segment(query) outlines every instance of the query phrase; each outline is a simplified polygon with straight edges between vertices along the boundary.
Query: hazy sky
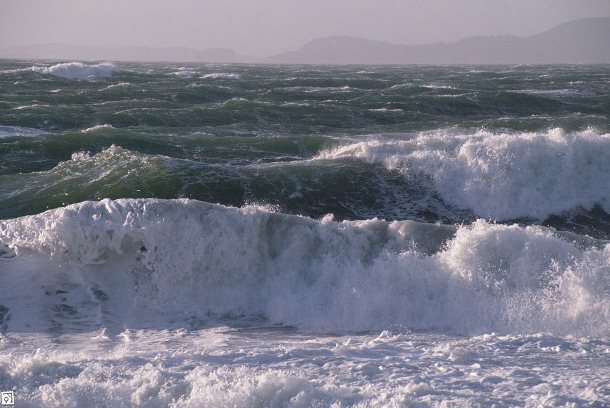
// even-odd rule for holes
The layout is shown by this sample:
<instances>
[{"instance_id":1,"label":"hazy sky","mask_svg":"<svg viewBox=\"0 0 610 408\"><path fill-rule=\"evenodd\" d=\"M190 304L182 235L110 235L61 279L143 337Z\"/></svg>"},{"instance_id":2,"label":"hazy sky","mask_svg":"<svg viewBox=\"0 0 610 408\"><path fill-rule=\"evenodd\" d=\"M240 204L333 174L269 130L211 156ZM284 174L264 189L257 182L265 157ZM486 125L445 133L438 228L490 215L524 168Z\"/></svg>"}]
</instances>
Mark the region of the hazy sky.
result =
<instances>
[{"instance_id":1,"label":"hazy sky","mask_svg":"<svg viewBox=\"0 0 610 408\"><path fill-rule=\"evenodd\" d=\"M457 40L468 36L506 34L527 35L542 31L569 20L597 16L610 16L610 0L256 0L0 0L0 48L35 43L58 43L78 45L113 46L184 46L202 49L213 47L226 47L243 54L264 56L296 48L309 40L331 35L348 35L407 44Z\"/></svg>"}]
</instances>

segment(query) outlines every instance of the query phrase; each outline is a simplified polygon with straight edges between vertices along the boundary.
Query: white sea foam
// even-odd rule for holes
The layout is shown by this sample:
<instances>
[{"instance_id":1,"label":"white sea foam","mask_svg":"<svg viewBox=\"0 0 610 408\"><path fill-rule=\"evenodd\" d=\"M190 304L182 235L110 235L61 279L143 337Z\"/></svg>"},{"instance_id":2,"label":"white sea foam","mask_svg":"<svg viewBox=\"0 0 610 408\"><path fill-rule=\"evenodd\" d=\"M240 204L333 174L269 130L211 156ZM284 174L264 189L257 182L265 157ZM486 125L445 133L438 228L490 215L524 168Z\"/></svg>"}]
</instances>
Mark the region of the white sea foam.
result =
<instances>
[{"instance_id":1,"label":"white sea foam","mask_svg":"<svg viewBox=\"0 0 610 408\"><path fill-rule=\"evenodd\" d=\"M401 109L379 108L375 109L369 109L369 111L374 112L403 112L403 110Z\"/></svg>"},{"instance_id":2,"label":"white sea foam","mask_svg":"<svg viewBox=\"0 0 610 408\"><path fill-rule=\"evenodd\" d=\"M172 73L177 76L187 77L191 77L198 74L198 71L192 68L186 67L181 67L176 71Z\"/></svg>"},{"instance_id":3,"label":"white sea foam","mask_svg":"<svg viewBox=\"0 0 610 408\"><path fill-rule=\"evenodd\" d=\"M515 90L511 92L533 95L538 95L555 97L578 96L591 96L594 94L590 91L575 89L524 89L520 90Z\"/></svg>"},{"instance_id":4,"label":"white sea foam","mask_svg":"<svg viewBox=\"0 0 610 408\"><path fill-rule=\"evenodd\" d=\"M426 84L424 85L420 85L424 88L435 89L455 89L455 87L449 85L439 84Z\"/></svg>"},{"instance_id":5,"label":"white sea foam","mask_svg":"<svg viewBox=\"0 0 610 408\"><path fill-rule=\"evenodd\" d=\"M600 133L592 129L580 132L567 133L561 129L553 129L546 132L532 133L494 133L487 131L465 134L454 131L423 132L407 140L398 140L388 137L375 137L322 152L317 159L355 159L381 164L389 169L410 174L422 174L430 180L434 188L446 202L461 208L472 210L478 216L504 220L525 217L543 219L551 215L578 208L589 209L599 204L606 212L610 212L610 184L607 179L610 172L610 135Z\"/></svg>"},{"instance_id":6,"label":"white sea foam","mask_svg":"<svg viewBox=\"0 0 610 408\"><path fill-rule=\"evenodd\" d=\"M104 91L119 88L123 88L131 86L132 85L128 82L118 82L120 83L113 84L108 86L101 89L100 90L100 91Z\"/></svg>"},{"instance_id":7,"label":"white sea foam","mask_svg":"<svg viewBox=\"0 0 610 408\"><path fill-rule=\"evenodd\" d=\"M102 77L107 77L111 76L118 71L117 67L114 64L106 62L97 64L84 64L80 62L70 62L68 63L61 63L47 67L41 66L33 66L30 70L43 74L47 74L67 79L77 79L81 80Z\"/></svg>"},{"instance_id":8,"label":"white sea foam","mask_svg":"<svg viewBox=\"0 0 610 408\"><path fill-rule=\"evenodd\" d=\"M339 87L331 86L323 87L325 86L291 86L289 87L283 87L275 88L276 91L289 92L317 93L342 93L351 92L355 89L348 86L343 86Z\"/></svg>"},{"instance_id":9,"label":"white sea foam","mask_svg":"<svg viewBox=\"0 0 610 408\"><path fill-rule=\"evenodd\" d=\"M20 110L36 108L43 107L49 107L52 105L35 103L33 104L23 105L12 108L15 110Z\"/></svg>"},{"instance_id":10,"label":"white sea foam","mask_svg":"<svg viewBox=\"0 0 610 408\"><path fill-rule=\"evenodd\" d=\"M299 407L502 406L508 401L514 406L606 406L610 401L607 390L609 341L572 338L557 338L546 335L512 336L487 335L468 338L438 336L422 333L396 334L385 331L381 333L315 336L268 329L241 332L222 326L202 330L125 330L112 335L103 332L64 336L54 344L41 336L33 340L22 334L18 340L7 336L0 357L0 372L2 385L15 391L17 406L33 407L122 406L149 407ZM23 350L33 346L31 353Z\"/></svg>"},{"instance_id":11,"label":"white sea foam","mask_svg":"<svg viewBox=\"0 0 610 408\"><path fill-rule=\"evenodd\" d=\"M209 73L211 74L206 74L201 77L203 79L231 79L235 80L240 79L240 75L236 73Z\"/></svg>"},{"instance_id":12,"label":"white sea foam","mask_svg":"<svg viewBox=\"0 0 610 408\"><path fill-rule=\"evenodd\" d=\"M81 130L81 133L91 133L99 130L106 129L111 129L115 128L111 125L109 124L100 124L102 125L97 125L84 129Z\"/></svg>"},{"instance_id":13,"label":"white sea foam","mask_svg":"<svg viewBox=\"0 0 610 408\"><path fill-rule=\"evenodd\" d=\"M610 335L610 301L606 295L610 285L610 244L574 243L545 228L496 225L481 221L458 229L405 221L387 222L375 220L336 223L329 218L321 221L275 213L256 206L236 209L189 200L170 201L144 199L88 202L0 223L0 241L17 255L2 260L4 273L0 276L0 299L12 316L7 328L17 331L37 326L39 331L55 322L68 330L75 327L155 327L195 316L263 316L267 321L317 331L379 330L393 327L440 330L451 333L533 333L544 331L559 334L601 336ZM79 311L50 321L38 320L54 307L55 297L43 293L63 293L62 308Z\"/></svg>"}]
</instances>

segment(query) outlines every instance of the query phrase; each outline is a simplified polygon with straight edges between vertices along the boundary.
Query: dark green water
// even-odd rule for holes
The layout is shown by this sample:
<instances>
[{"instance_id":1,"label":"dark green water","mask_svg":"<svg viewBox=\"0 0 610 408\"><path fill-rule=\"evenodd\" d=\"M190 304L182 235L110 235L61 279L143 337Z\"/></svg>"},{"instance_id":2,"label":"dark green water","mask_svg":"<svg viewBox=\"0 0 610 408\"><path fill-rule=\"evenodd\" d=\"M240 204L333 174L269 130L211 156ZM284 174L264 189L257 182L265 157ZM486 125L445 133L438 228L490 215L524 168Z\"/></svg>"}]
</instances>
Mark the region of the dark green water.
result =
<instances>
[{"instance_id":1,"label":"dark green water","mask_svg":"<svg viewBox=\"0 0 610 408\"><path fill-rule=\"evenodd\" d=\"M477 218L547 224L607 239L610 229L610 66L389 67L335 67L155 64L59 65L55 62L1 61L0 66L0 219L12 218L86 200L129 197L188 198L234 206L255 203L275 206L279 211L317 218L332 212L337 219L365 219L374 217L449 223L469 222Z\"/></svg>"},{"instance_id":2,"label":"dark green water","mask_svg":"<svg viewBox=\"0 0 610 408\"><path fill-rule=\"evenodd\" d=\"M0 390L13 390L18 406L472 406L610 406L610 66L468 67L320 67L67 63L31 61L0 61Z\"/></svg>"}]
</instances>

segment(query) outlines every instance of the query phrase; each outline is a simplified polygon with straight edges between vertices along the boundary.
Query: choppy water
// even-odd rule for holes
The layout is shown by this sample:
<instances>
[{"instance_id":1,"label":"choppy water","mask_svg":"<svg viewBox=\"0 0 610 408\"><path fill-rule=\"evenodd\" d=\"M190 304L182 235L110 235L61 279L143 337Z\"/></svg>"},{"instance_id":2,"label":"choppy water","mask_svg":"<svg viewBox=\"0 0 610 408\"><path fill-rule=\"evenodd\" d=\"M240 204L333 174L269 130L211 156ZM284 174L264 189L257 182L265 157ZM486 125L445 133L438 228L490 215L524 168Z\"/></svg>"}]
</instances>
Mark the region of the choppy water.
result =
<instances>
[{"instance_id":1,"label":"choppy water","mask_svg":"<svg viewBox=\"0 0 610 408\"><path fill-rule=\"evenodd\" d=\"M311 67L220 65L50 63L3 60L0 69L0 389L12 389L22 406L471 406L610 405L610 68L606 66L394 67Z\"/></svg>"}]
</instances>

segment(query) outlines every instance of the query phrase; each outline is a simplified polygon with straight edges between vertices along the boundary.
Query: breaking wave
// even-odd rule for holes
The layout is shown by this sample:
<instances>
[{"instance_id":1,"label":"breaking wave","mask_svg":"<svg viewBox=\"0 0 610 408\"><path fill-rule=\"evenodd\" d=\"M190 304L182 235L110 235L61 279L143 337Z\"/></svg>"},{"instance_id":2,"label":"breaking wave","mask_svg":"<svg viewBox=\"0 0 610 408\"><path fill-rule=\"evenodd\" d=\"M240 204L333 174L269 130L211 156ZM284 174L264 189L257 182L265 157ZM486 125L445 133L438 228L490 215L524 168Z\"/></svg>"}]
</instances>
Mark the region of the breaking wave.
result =
<instances>
[{"instance_id":1,"label":"breaking wave","mask_svg":"<svg viewBox=\"0 0 610 408\"><path fill-rule=\"evenodd\" d=\"M114 64L106 62L97 64L84 64L80 62L70 62L68 63L60 63L49 67L33 66L32 71L43 74L47 74L66 79L75 79L79 80L111 76L118 70Z\"/></svg>"},{"instance_id":2,"label":"breaking wave","mask_svg":"<svg viewBox=\"0 0 610 408\"><path fill-rule=\"evenodd\" d=\"M102 125L97 125L87 128L81 130L81 133L91 133L100 130L107 129L111 129L115 128L111 125L109 124L100 124Z\"/></svg>"},{"instance_id":3,"label":"breaking wave","mask_svg":"<svg viewBox=\"0 0 610 408\"><path fill-rule=\"evenodd\" d=\"M209 73L211 74L206 74L200 77L203 79L231 79L235 80L240 79L240 74L234 73Z\"/></svg>"},{"instance_id":4,"label":"breaking wave","mask_svg":"<svg viewBox=\"0 0 610 408\"><path fill-rule=\"evenodd\" d=\"M369 331L389 328L445 331L455 333L533 333L543 331L561 334L607 336L610 332L610 243L537 226L499 225L480 220L468 226L457 227L402 221L371 220L334 222L331 215L319 220L276 213L265 207L251 206L238 209L191 200L125 199L80 203L35 215L0 222L0 262L4 272L0 277L0 294L4 323L10 332L50 326L79 330L119 325L127 327L157 327L180 321L246 317L317 331Z\"/></svg>"},{"instance_id":5,"label":"breaking wave","mask_svg":"<svg viewBox=\"0 0 610 408\"><path fill-rule=\"evenodd\" d=\"M552 215L579 208L588 210L597 205L610 214L610 184L607 179L610 171L610 134L601 134L592 129L569 134L561 129L553 129L546 132L518 133L495 133L487 131L479 131L473 134L461 134L449 131L424 132L407 140L399 140L388 137L376 137L321 152L317 159L353 159L382 164L388 169L402 172L408 175L421 174L430 179L434 188L447 203L465 209L472 210L477 216L500 220L510 220L522 218L544 219Z\"/></svg>"}]
</instances>

